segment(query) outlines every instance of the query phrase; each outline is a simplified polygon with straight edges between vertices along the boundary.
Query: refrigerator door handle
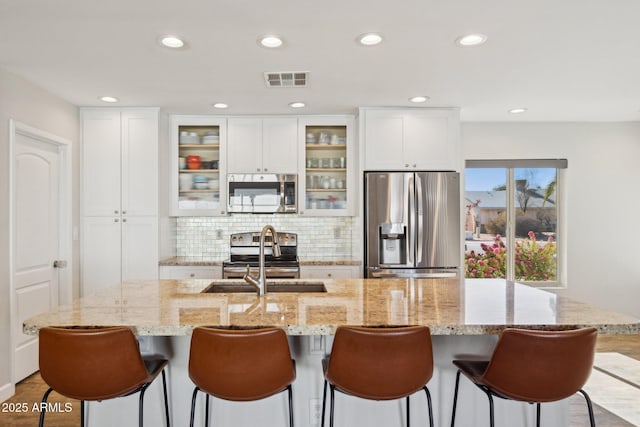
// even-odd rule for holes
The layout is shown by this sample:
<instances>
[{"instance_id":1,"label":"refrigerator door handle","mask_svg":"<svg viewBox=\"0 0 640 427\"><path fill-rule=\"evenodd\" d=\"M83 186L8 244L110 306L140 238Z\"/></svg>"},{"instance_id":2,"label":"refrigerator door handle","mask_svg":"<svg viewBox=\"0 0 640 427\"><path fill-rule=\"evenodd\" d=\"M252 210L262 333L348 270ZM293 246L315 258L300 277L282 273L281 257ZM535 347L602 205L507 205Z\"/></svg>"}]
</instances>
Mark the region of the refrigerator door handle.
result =
<instances>
[{"instance_id":1,"label":"refrigerator door handle","mask_svg":"<svg viewBox=\"0 0 640 427\"><path fill-rule=\"evenodd\" d=\"M415 175L413 175L409 178L408 185L408 202L409 242L409 248L407 256L409 263L415 266L415 262L414 257L416 244L415 237L416 226L415 221L415 207L416 209L415 200Z\"/></svg>"},{"instance_id":2,"label":"refrigerator door handle","mask_svg":"<svg viewBox=\"0 0 640 427\"><path fill-rule=\"evenodd\" d=\"M416 279L425 278L453 278L458 276L458 272L454 268L449 270L441 270L429 272L405 271L380 270L376 271L370 271L369 276L367 277L376 278L412 278Z\"/></svg>"},{"instance_id":3,"label":"refrigerator door handle","mask_svg":"<svg viewBox=\"0 0 640 427\"><path fill-rule=\"evenodd\" d=\"M423 252L423 243L424 235L423 237L424 223L424 206L422 186L422 180L419 175L416 174L415 179L416 179L417 209L417 257L416 264L420 264L422 262Z\"/></svg>"}]
</instances>

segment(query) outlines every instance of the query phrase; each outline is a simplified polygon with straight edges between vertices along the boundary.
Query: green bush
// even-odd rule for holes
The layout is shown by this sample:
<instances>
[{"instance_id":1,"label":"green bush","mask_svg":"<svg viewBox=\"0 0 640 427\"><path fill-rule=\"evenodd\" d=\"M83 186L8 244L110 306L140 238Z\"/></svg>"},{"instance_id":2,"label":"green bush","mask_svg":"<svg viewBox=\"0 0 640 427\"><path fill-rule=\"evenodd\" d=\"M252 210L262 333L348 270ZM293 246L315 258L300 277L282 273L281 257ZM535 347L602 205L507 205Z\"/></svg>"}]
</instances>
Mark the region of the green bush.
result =
<instances>
[{"instance_id":1,"label":"green bush","mask_svg":"<svg viewBox=\"0 0 640 427\"><path fill-rule=\"evenodd\" d=\"M555 229L553 219L549 215L539 214L537 218L533 218L525 216L517 216L515 230L516 237L527 237L529 232L539 233L545 231L552 231ZM484 224L487 233L497 235L506 235L506 213L502 212L489 218L488 222Z\"/></svg>"}]
</instances>

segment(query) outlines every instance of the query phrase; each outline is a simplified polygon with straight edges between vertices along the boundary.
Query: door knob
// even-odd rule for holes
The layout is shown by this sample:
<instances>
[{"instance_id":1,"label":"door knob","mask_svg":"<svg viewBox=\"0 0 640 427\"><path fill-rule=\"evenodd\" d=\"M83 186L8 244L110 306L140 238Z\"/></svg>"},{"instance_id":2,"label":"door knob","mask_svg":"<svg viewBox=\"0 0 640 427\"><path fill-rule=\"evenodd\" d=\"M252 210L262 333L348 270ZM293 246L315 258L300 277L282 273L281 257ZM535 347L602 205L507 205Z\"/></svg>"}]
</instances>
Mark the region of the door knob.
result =
<instances>
[{"instance_id":1,"label":"door knob","mask_svg":"<svg viewBox=\"0 0 640 427\"><path fill-rule=\"evenodd\" d=\"M65 260L55 260L53 263L53 268L66 268L67 266L67 261Z\"/></svg>"}]
</instances>

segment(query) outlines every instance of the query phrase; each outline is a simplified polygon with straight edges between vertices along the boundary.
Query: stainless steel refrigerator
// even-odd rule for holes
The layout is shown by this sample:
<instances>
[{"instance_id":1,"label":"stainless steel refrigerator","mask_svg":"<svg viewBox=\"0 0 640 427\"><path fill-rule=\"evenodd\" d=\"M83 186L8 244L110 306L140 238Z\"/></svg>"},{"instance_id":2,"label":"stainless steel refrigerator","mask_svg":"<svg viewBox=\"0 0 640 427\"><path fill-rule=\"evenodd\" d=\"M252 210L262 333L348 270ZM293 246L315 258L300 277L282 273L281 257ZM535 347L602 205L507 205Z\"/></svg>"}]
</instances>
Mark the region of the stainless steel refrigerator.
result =
<instances>
[{"instance_id":1,"label":"stainless steel refrigerator","mask_svg":"<svg viewBox=\"0 0 640 427\"><path fill-rule=\"evenodd\" d=\"M462 258L460 232L460 181L458 172L365 172L364 178L365 252L365 277L449 277L458 275Z\"/></svg>"}]
</instances>

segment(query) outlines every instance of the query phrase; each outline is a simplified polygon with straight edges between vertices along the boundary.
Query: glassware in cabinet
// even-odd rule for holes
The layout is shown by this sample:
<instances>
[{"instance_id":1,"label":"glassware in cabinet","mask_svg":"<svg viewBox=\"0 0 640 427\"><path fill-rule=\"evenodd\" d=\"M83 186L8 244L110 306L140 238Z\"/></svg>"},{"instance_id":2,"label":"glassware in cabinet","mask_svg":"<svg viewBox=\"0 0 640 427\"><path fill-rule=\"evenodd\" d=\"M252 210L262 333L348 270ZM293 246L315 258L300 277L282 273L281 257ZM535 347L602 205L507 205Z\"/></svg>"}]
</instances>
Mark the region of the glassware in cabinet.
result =
<instances>
[{"instance_id":1,"label":"glassware in cabinet","mask_svg":"<svg viewBox=\"0 0 640 427\"><path fill-rule=\"evenodd\" d=\"M347 125L307 125L304 130L305 140L305 208L312 210L345 210L347 206L348 181L347 168L348 161L347 138Z\"/></svg>"},{"instance_id":2,"label":"glassware in cabinet","mask_svg":"<svg viewBox=\"0 0 640 427\"><path fill-rule=\"evenodd\" d=\"M173 156L171 162L176 162L172 165L171 186L172 190L171 203L171 214L176 216L189 215L216 215L225 213L224 196L224 146L226 126L226 119L209 116L172 116L171 135Z\"/></svg>"}]
</instances>

